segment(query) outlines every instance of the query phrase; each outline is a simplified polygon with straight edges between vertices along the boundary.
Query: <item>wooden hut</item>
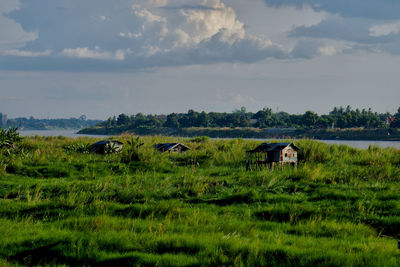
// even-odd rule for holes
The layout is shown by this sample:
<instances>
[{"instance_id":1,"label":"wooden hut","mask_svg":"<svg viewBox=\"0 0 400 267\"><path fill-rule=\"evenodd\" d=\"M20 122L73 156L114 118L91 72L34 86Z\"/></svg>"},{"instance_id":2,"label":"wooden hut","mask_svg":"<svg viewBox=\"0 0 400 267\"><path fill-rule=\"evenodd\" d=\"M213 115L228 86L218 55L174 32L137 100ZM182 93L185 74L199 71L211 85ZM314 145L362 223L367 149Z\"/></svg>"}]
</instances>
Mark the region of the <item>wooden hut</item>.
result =
<instances>
[{"instance_id":1,"label":"wooden hut","mask_svg":"<svg viewBox=\"0 0 400 267\"><path fill-rule=\"evenodd\" d=\"M263 143L254 149L246 152L246 166L249 171L254 168L267 167L273 169L275 164L281 167L288 165L297 166L298 160L297 153L299 148L292 143Z\"/></svg>"},{"instance_id":2,"label":"wooden hut","mask_svg":"<svg viewBox=\"0 0 400 267\"><path fill-rule=\"evenodd\" d=\"M115 140L102 140L91 145L89 149L90 154L91 153L102 154L113 153L117 153L121 151L123 146L123 143Z\"/></svg>"},{"instance_id":3,"label":"wooden hut","mask_svg":"<svg viewBox=\"0 0 400 267\"><path fill-rule=\"evenodd\" d=\"M190 150L190 148L180 143L159 143L154 146L158 151L162 153L165 152L185 152L189 150Z\"/></svg>"}]
</instances>

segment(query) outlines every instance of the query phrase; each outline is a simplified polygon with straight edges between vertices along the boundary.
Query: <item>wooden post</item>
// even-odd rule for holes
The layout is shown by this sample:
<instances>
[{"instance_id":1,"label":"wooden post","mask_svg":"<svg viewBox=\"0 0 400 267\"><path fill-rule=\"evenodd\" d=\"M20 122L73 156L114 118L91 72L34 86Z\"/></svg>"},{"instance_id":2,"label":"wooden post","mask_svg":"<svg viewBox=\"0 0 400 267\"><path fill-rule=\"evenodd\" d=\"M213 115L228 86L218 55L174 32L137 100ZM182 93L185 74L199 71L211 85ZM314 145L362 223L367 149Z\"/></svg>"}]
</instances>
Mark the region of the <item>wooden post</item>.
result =
<instances>
[{"instance_id":1,"label":"wooden post","mask_svg":"<svg viewBox=\"0 0 400 267\"><path fill-rule=\"evenodd\" d=\"M268 156L266 151L265 153L265 167L269 166L268 165Z\"/></svg>"}]
</instances>

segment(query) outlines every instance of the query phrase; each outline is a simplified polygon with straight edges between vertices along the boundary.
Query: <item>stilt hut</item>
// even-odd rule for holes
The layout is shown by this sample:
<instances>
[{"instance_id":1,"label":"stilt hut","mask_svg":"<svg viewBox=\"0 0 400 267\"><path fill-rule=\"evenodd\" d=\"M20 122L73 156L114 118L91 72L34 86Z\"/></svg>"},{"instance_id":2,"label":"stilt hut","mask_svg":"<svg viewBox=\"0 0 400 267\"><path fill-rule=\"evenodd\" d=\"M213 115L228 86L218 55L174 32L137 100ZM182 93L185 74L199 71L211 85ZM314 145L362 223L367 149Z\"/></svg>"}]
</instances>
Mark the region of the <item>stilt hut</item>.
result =
<instances>
[{"instance_id":1,"label":"stilt hut","mask_svg":"<svg viewBox=\"0 0 400 267\"><path fill-rule=\"evenodd\" d=\"M299 148L292 143L263 143L254 149L246 152L246 164L247 170L257 169L263 167L268 167L272 169L277 165L283 168L286 164L287 165L297 166L298 161L297 154Z\"/></svg>"}]
</instances>

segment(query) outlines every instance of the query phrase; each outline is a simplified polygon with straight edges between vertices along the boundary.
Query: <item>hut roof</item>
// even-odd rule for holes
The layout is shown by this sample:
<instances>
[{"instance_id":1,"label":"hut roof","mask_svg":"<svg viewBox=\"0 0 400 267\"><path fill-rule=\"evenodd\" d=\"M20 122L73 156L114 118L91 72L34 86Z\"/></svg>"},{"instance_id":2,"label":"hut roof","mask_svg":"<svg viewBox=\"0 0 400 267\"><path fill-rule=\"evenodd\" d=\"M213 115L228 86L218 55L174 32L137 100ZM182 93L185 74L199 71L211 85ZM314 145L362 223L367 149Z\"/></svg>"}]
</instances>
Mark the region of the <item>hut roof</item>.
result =
<instances>
[{"instance_id":1,"label":"hut roof","mask_svg":"<svg viewBox=\"0 0 400 267\"><path fill-rule=\"evenodd\" d=\"M115 140L104 140L97 142L91 145L105 145L109 144L114 143L114 144L123 145L123 143L119 141Z\"/></svg>"},{"instance_id":2,"label":"hut roof","mask_svg":"<svg viewBox=\"0 0 400 267\"><path fill-rule=\"evenodd\" d=\"M119 141L113 140L102 140L91 145L88 152L93 153L105 154L109 148L113 148L115 151L113 152L118 152L122 149L123 143Z\"/></svg>"},{"instance_id":3,"label":"hut roof","mask_svg":"<svg viewBox=\"0 0 400 267\"><path fill-rule=\"evenodd\" d=\"M297 151L300 149L292 143L263 143L254 149L246 152L254 153L261 152L265 152L278 151L282 150L287 147L290 146L296 151Z\"/></svg>"},{"instance_id":4,"label":"hut roof","mask_svg":"<svg viewBox=\"0 0 400 267\"><path fill-rule=\"evenodd\" d=\"M177 143L160 143L155 145L155 148L162 152L169 151L173 150L178 147L181 147L181 150L184 151L190 150L190 148L189 147L184 145L185 144Z\"/></svg>"}]
</instances>

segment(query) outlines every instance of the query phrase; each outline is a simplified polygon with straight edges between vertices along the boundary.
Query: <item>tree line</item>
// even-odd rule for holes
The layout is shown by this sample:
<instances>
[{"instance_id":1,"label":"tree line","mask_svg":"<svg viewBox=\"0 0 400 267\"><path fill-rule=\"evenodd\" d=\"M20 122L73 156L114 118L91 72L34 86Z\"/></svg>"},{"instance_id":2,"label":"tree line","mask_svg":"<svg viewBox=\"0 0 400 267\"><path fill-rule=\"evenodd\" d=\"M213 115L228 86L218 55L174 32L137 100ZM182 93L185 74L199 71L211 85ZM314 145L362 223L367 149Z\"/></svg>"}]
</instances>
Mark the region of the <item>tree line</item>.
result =
<instances>
[{"instance_id":1,"label":"tree line","mask_svg":"<svg viewBox=\"0 0 400 267\"><path fill-rule=\"evenodd\" d=\"M79 129L93 126L103 121L100 120L87 120L85 115L80 116L79 118L59 119L37 119L33 117L27 118L22 118L24 117L19 118L7 119L6 115L0 113L0 127L7 128L16 128L24 130L37 130L60 129Z\"/></svg>"},{"instance_id":2,"label":"tree line","mask_svg":"<svg viewBox=\"0 0 400 267\"><path fill-rule=\"evenodd\" d=\"M98 126L109 128L121 127L132 129L144 128L149 129L164 127L172 128L207 127L244 127L267 128L297 128L320 129L333 127L334 128L383 128L387 127L400 128L400 106L396 114L374 112L370 109L353 109L349 106L345 107L335 107L329 114L319 115L312 111L307 111L303 114L290 114L283 111L279 112L275 112L270 108L265 108L255 113L249 112L243 107L230 113L208 112L197 112L191 109L186 113L172 113L168 115L145 115L141 113L134 115L121 114L110 118L103 122L98 124Z\"/></svg>"}]
</instances>

